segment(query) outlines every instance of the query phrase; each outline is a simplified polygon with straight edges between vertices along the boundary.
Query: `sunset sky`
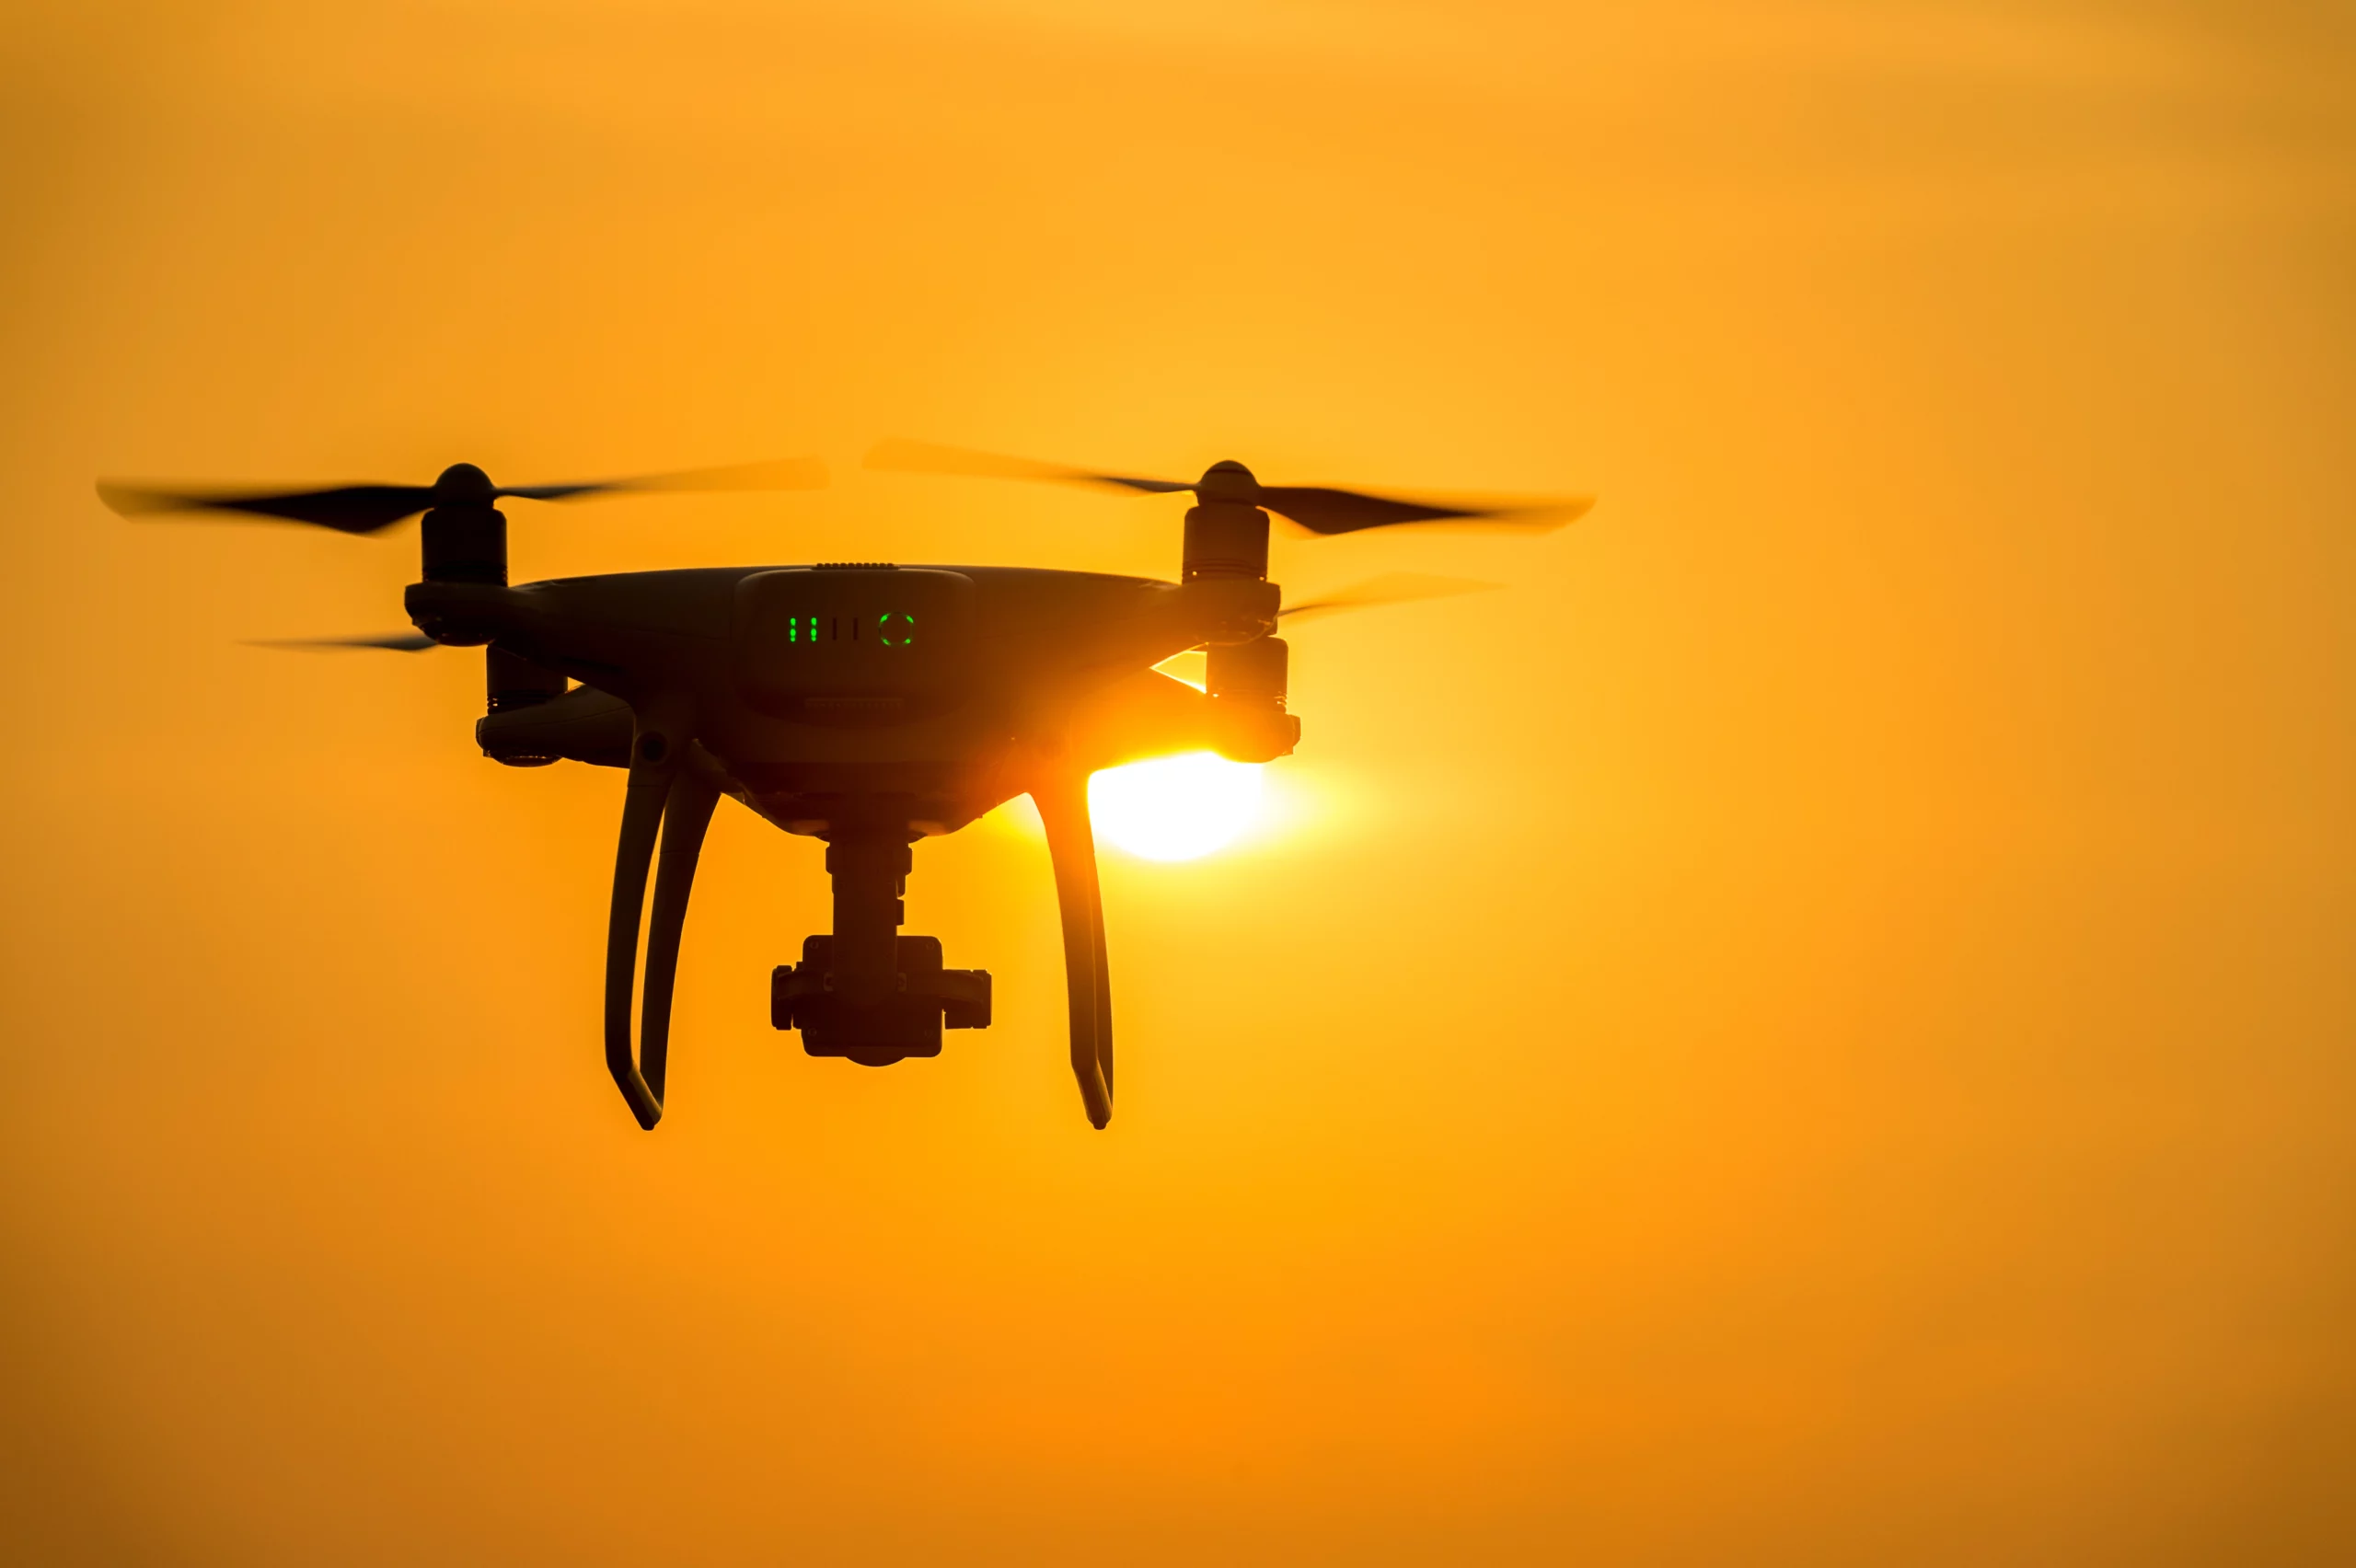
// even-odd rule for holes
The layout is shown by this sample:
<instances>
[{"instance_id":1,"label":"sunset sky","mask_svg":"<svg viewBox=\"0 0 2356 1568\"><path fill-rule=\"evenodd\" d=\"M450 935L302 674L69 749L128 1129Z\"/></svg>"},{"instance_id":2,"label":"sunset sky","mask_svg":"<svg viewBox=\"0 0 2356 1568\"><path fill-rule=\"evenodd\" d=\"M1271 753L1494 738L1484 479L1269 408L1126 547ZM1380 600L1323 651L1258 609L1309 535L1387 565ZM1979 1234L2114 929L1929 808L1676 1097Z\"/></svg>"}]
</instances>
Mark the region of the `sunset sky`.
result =
<instances>
[{"instance_id":1,"label":"sunset sky","mask_svg":"<svg viewBox=\"0 0 2356 1568\"><path fill-rule=\"evenodd\" d=\"M40 1564L2314 1564L2356 1548L2356 13L2287 1L1704 3L534 0L34 4L0 27L0 494L12 675L0 1017L0 1558ZM509 508L516 580L682 565L844 559L1003 563L1175 577L1183 502L863 471L859 455L886 434L1181 476L1233 456L1273 481L1600 495L1578 525L1535 540L1416 532L1277 542L1271 573L1299 597L1392 571L1487 579L1506 591L1317 621L1290 635L1299 753L1267 768L1261 824L1203 859L1104 859L1122 1094L1109 1132L1088 1128L1065 1065L1061 956L1045 850L1017 811L918 847L907 926L996 976L997 1024L884 1072L808 1056L768 1023L768 974L828 917L820 848L722 803L688 923L666 1120L641 1135L603 1070L598 1009L619 775L497 767L476 752L479 659L271 653L245 641L401 629L417 536L118 519L93 497L96 478L420 482L461 459L522 483L815 454L837 476L824 492Z\"/></svg>"}]
</instances>

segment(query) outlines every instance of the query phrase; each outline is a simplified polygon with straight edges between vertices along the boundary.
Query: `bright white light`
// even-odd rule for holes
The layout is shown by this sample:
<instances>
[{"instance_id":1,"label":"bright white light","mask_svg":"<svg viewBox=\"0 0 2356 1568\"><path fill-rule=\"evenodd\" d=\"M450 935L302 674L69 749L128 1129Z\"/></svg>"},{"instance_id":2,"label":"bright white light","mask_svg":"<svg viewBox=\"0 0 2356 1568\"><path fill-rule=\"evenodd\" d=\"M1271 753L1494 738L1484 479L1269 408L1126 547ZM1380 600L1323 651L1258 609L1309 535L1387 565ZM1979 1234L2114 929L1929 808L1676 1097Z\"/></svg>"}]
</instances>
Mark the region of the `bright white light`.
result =
<instances>
[{"instance_id":1,"label":"bright white light","mask_svg":"<svg viewBox=\"0 0 2356 1568\"><path fill-rule=\"evenodd\" d=\"M1123 849L1145 859L1170 861L1195 859L1229 845L1254 824L1261 812L1262 767L1230 762L1208 753L1195 753L1099 772L1090 781L1091 813L1096 835Z\"/></svg>"}]
</instances>

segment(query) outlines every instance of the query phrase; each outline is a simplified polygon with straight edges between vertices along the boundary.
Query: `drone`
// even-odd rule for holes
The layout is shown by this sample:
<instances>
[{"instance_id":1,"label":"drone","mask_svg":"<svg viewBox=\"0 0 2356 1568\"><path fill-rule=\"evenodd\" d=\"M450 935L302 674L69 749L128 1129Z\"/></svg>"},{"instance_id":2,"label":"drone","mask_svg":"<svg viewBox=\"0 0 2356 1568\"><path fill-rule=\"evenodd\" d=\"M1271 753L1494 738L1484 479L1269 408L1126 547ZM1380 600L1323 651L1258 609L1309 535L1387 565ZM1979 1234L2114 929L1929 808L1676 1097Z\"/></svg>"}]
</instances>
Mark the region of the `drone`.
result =
<instances>
[{"instance_id":1,"label":"drone","mask_svg":"<svg viewBox=\"0 0 2356 1568\"><path fill-rule=\"evenodd\" d=\"M913 566L871 561L636 571L510 584L503 499L553 502L657 490L791 490L823 487L826 469L816 458L576 484L501 487L473 464L451 465L431 484L255 491L100 483L99 498L121 515L230 513L371 536L421 513L422 577L404 593L414 633L277 643L298 648L484 648L488 708L474 731L485 756L517 768L574 761L627 774L607 929L604 1018L606 1064L640 1127L652 1131L664 1113L673 993L691 884L716 802L725 794L784 831L825 841L833 925L772 974L771 1023L800 1032L804 1052L875 1067L941 1054L943 1030L990 1026L991 975L946 966L940 940L901 932L914 847L1027 793L1043 821L1061 920L1072 1071L1091 1125L1107 1127L1114 1102L1113 1005L1087 780L1100 769L1200 751L1258 764L1293 753L1301 725L1286 709L1289 654L1278 621L1492 586L1400 574L1291 606L1267 577L1272 513L1322 536L1426 522L1548 530L1582 513L1589 501L1415 501L1325 487L1264 485L1240 462L1217 462L1195 480L1149 479L894 439L867 454L869 468L1050 481L1135 494L1188 493L1179 581L1007 566ZM1156 668L1196 649L1204 654L1200 686Z\"/></svg>"}]
</instances>

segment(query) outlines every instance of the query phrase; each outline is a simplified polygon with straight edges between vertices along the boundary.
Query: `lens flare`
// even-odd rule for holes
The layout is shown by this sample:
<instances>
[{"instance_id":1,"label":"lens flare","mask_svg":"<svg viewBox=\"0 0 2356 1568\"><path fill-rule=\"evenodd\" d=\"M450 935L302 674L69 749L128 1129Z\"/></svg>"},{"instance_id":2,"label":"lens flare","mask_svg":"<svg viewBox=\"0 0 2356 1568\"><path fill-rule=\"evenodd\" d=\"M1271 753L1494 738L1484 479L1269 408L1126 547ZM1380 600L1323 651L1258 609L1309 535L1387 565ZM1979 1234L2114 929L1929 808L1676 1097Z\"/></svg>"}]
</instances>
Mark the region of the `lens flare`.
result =
<instances>
[{"instance_id":1,"label":"lens flare","mask_svg":"<svg viewBox=\"0 0 2356 1568\"><path fill-rule=\"evenodd\" d=\"M1262 768L1257 765L1233 763L1208 753L1193 753L1107 770L1092 776L1090 785L1091 812L1096 834L1102 839L1141 858L1170 862L1198 858L1230 845L1259 819L1262 803Z\"/></svg>"}]
</instances>

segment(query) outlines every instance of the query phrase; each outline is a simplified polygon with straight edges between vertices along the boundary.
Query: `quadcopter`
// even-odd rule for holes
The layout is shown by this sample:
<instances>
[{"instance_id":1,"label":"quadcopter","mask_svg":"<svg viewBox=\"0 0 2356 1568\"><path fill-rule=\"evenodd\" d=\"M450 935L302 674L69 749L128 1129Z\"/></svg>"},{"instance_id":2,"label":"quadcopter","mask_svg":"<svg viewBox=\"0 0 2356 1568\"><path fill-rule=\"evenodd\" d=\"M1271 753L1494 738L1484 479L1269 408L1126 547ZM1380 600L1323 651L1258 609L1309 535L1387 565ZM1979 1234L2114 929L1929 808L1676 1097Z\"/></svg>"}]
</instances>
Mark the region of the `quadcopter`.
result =
<instances>
[{"instance_id":1,"label":"quadcopter","mask_svg":"<svg viewBox=\"0 0 2356 1568\"><path fill-rule=\"evenodd\" d=\"M1137 494L1189 493L1179 581L1004 566L915 566L870 561L638 571L509 584L503 499L562 502L641 490L817 489L826 470L813 459L569 485L500 487L473 464L449 466L433 483L255 492L101 483L99 497L121 515L226 512L371 536L421 513L422 576L404 594L415 633L279 644L421 651L439 646L484 648L488 708L474 732L487 757L520 768L570 760L627 773L606 940L604 1026L606 1066L641 1128L653 1130L664 1113L671 1005L690 889L710 820L724 794L785 831L825 841L833 926L772 974L772 1024L800 1032L805 1053L875 1066L940 1055L943 1030L989 1026L992 980L987 971L946 968L939 939L901 933L914 846L1028 793L1044 824L1061 920L1072 1067L1090 1124L1109 1124L1114 1082L1111 990L1087 781L1100 769L1195 751L1260 764L1292 753L1301 729L1286 706L1289 653L1278 620L1489 586L1399 575L1289 607L1266 575L1272 512L1320 536L1437 521L1543 530L1571 520L1588 502L1420 502L1322 487L1264 485L1242 463L1220 461L1192 481L1137 478L895 440L867 455L870 468L1056 481ZM1204 652L1200 687L1156 668L1194 649Z\"/></svg>"}]
</instances>

